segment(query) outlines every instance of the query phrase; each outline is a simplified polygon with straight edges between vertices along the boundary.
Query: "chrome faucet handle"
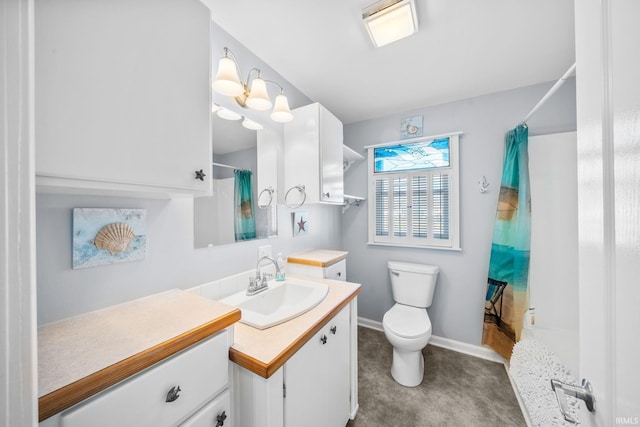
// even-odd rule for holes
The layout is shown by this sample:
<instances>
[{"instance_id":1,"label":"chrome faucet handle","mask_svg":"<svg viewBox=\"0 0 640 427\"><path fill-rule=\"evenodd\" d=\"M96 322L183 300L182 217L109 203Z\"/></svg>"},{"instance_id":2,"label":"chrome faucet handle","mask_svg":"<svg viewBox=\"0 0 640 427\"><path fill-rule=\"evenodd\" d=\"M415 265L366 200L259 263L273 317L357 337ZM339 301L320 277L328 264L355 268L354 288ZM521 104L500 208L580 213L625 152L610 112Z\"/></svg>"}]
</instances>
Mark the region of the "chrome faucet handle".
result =
<instances>
[{"instance_id":1,"label":"chrome faucet handle","mask_svg":"<svg viewBox=\"0 0 640 427\"><path fill-rule=\"evenodd\" d=\"M562 414L565 420L578 425L578 421L569 415L567 402L565 394L575 397L584 401L588 410L591 412L595 412L595 397L593 394L593 389L589 380L583 378L581 386L567 384L555 379L551 379L551 386L555 393Z\"/></svg>"}]
</instances>

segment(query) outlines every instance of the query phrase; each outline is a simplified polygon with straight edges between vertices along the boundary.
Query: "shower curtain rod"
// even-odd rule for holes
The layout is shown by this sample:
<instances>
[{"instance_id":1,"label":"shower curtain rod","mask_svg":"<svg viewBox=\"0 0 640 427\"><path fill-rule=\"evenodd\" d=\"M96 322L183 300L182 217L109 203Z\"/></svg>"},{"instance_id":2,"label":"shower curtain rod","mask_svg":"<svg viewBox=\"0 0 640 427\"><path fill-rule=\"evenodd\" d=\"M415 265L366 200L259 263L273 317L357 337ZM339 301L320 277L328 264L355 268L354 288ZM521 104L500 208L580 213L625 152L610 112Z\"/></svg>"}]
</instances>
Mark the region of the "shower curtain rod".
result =
<instances>
[{"instance_id":1,"label":"shower curtain rod","mask_svg":"<svg viewBox=\"0 0 640 427\"><path fill-rule=\"evenodd\" d=\"M574 63L555 84L551 88L542 98L522 120L520 124L526 126L528 119L549 99L564 83L569 76L575 71L576 67L576 63Z\"/></svg>"},{"instance_id":2,"label":"shower curtain rod","mask_svg":"<svg viewBox=\"0 0 640 427\"><path fill-rule=\"evenodd\" d=\"M212 165L215 166L232 169L243 170L243 168L241 168L229 165L213 162Z\"/></svg>"}]
</instances>

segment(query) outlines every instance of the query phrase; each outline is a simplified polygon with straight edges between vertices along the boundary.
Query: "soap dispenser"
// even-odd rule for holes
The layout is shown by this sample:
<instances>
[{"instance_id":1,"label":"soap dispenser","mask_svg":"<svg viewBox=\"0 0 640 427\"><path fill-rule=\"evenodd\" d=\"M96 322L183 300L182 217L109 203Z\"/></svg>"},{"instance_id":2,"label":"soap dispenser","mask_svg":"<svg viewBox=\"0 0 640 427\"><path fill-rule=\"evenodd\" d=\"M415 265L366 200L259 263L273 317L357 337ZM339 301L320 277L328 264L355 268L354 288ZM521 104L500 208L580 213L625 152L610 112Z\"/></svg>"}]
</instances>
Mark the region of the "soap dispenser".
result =
<instances>
[{"instance_id":1,"label":"soap dispenser","mask_svg":"<svg viewBox=\"0 0 640 427\"><path fill-rule=\"evenodd\" d=\"M279 271L276 272L276 276L275 277L276 281L285 281L286 277L285 272L285 262L283 256L281 252L279 252L276 259Z\"/></svg>"}]
</instances>

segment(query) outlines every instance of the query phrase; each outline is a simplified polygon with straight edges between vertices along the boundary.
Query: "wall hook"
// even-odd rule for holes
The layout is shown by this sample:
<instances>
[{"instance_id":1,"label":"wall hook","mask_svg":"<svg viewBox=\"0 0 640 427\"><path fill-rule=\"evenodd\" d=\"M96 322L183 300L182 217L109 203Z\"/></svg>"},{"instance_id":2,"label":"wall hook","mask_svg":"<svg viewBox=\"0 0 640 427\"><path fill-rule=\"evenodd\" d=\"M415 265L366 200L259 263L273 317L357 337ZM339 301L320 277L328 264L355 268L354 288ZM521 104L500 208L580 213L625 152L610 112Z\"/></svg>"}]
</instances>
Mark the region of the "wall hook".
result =
<instances>
[{"instance_id":1,"label":"wall hook","mask_svg":"<svg viewBox=\"0 0 640 427\"><path fill-rule=\"evenodd\" d=\"M483 175L478 183L479 185L479 190L481 193L485 193L488 189L490 187L490 183L487 181L486 176Z\"/></svg>"}]
</instances>

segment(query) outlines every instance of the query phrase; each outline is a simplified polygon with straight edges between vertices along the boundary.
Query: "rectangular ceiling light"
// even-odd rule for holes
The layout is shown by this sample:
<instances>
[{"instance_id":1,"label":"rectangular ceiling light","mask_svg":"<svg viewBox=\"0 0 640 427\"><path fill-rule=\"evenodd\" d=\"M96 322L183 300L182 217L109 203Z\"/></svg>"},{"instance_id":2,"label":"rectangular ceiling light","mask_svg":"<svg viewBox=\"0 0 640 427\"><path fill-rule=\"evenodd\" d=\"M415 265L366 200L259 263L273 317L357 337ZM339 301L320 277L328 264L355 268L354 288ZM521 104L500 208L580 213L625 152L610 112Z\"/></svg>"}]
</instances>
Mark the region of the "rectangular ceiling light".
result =
<instances>
[{"instance_id":1,"label":"rectangular ceiling light","mask_svg":"<svg viewBox=\"0 0 640 427\"><path fill-rule=\"evenodd\" d=\"M396 41L413 34L418 31L417 15L416 16L414 0L383 0L363 10L362 17L368 32L375 46L380 47Z\"/></svg>"}]
</instances>

